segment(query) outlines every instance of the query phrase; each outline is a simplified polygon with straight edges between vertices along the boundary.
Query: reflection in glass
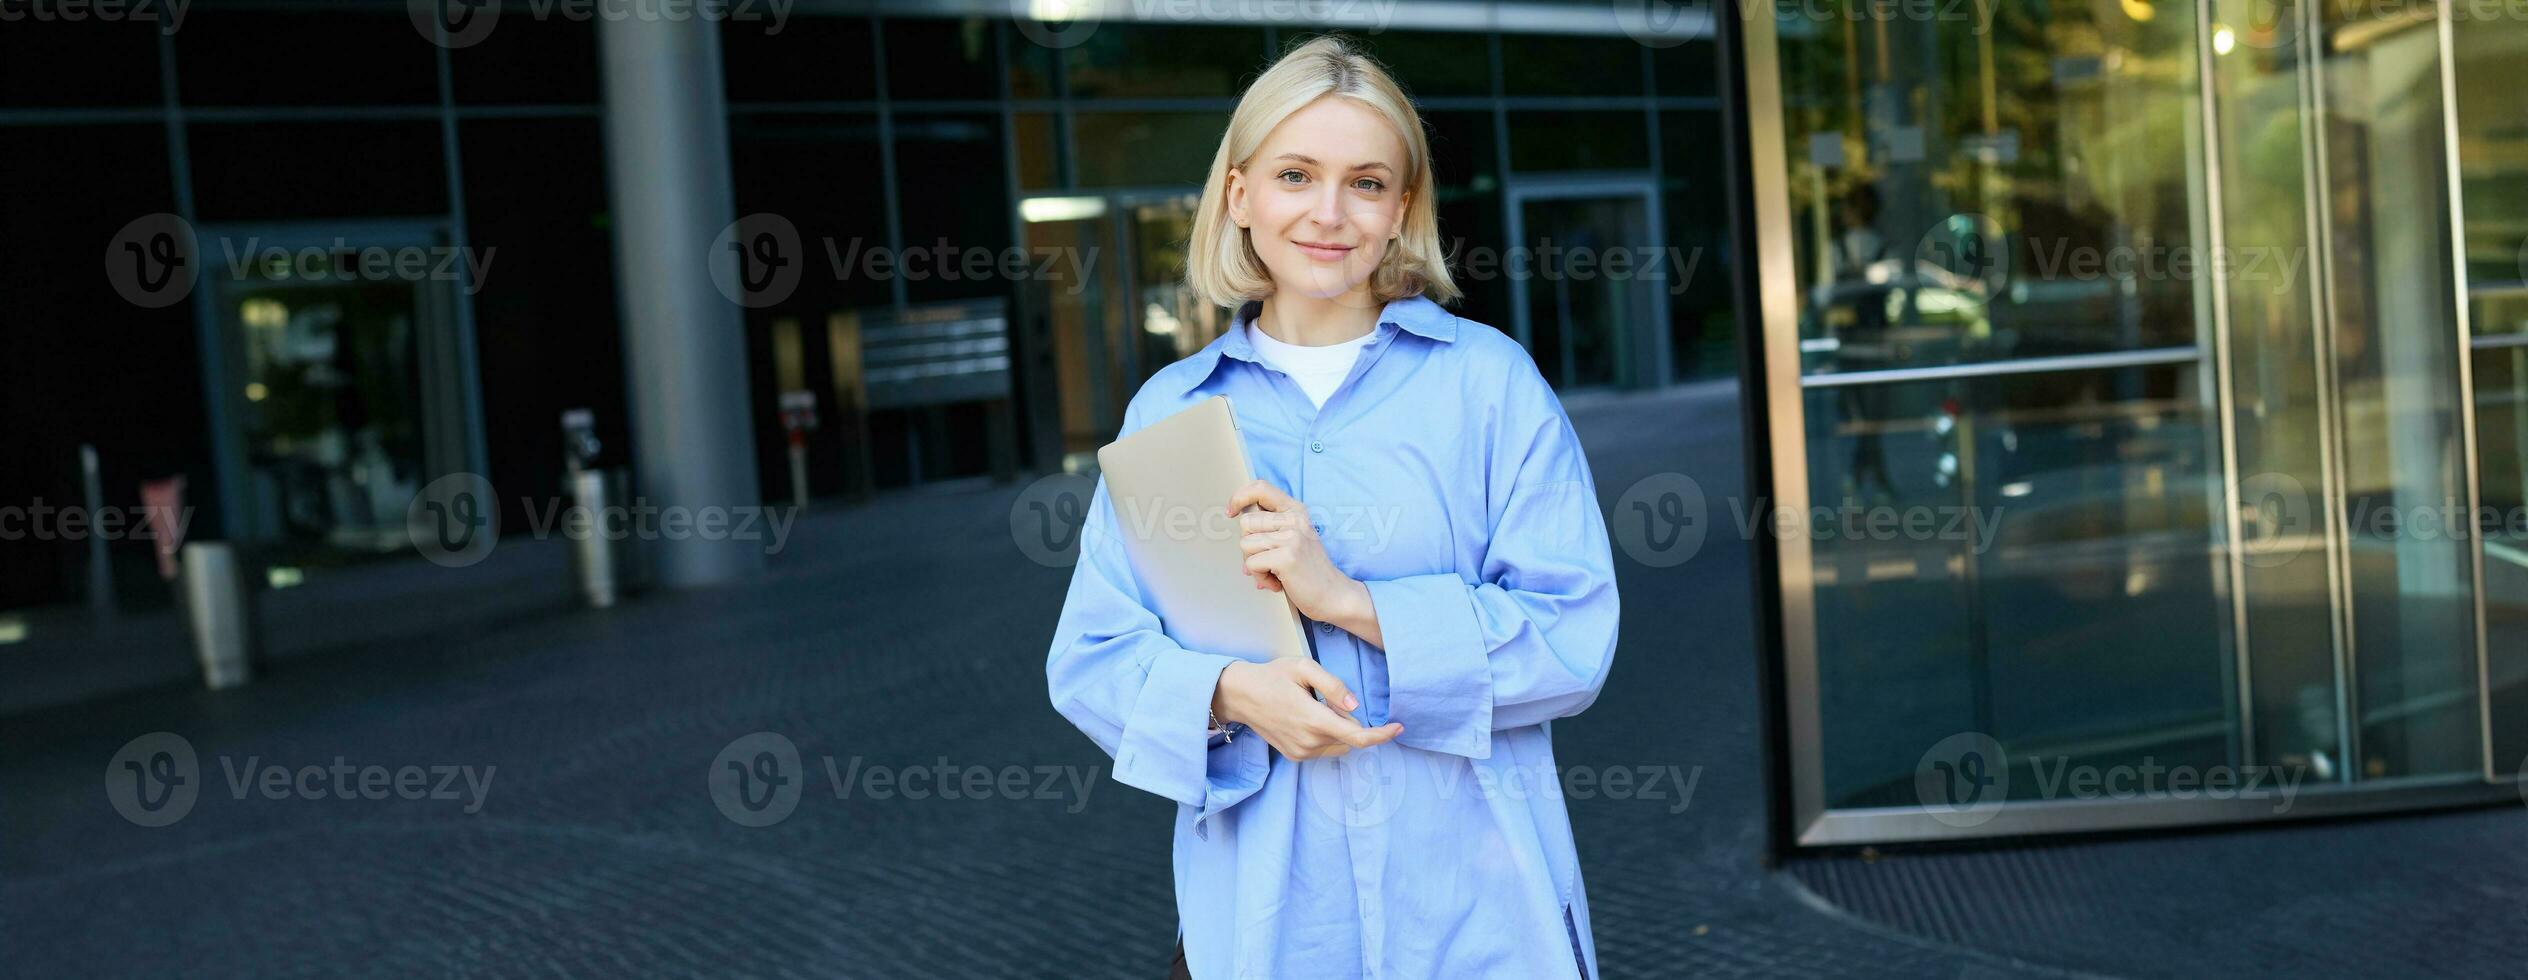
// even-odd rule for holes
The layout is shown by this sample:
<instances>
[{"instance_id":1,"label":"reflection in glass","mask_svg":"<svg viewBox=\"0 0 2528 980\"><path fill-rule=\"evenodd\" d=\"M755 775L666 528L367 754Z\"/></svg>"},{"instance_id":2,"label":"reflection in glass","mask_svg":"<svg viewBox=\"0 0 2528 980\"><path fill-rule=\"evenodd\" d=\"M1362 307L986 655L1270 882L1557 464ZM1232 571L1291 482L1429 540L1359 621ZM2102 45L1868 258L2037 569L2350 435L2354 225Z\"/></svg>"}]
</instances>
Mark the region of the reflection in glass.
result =
<instances>
[{"instance_id":1,"label":"reflection in glass","mask_svg":"<svg viewBox=\"0 0 2528 980\"><path fill-rule=\"evenodd\" d=\"M2193 345L2196 341L2195 289L2186 270L2203 247L2190 211L2197 72L2194 24L2176 12L2137 20L2108 5L1995 4L1989 30L1961 19L1804 17L1785 12L1781 32L1799 284L1808 304L1801 321L1806 374Z\"/></svg>"},{"instance_id":2,"label":"reflection in glass","mask_svg":"<svg viewBox=\"0 0 2528 980\"><path fill-rule=\"evenodd\" d=\"M1913 779L1927 748L1957 733L1984 732L2005 746L2015 765L2208 765L2230 762L2233 704L2224 638L2228 612L2210 560L2218 461L2210 453L2197 364L1808 390L1806 410L1812 486L1869 486L1868 496L1816 494L1809 514L1775 531L1809 538L1813 552L1826 803L1833 807L1921 805ZM2024 769L2007 780L2013 800L2043 797L2045 781Z\"/></svg>"},{"instance_id":3,"label":"reflection in glass","mask_svg":"<svg viewBox=\"0 0 2528 980\"><path fill-rule=\"evenodd\" d=\"M2528 88L2517 83L2518 66L2528 59L2528 20L2477 18L2453 31L2457 163L2463 195L2463 223L2470 326L2475 337L2473 388L2479 455L2481 551L2493 770L2504 775L2519 773L2528 753L2528 127Z\"/></svg>"},{"instance_id":4,"label":"reflection in glass","mask_svg":"<svg viewBox=\"0 0 2528 980\"><path fill-rule=\"evenodd\" d=\"M242 356L238 395L253 505L250 521L260 537L304 545L382 552L409 545L404 513L424 479L415 287L402 282L309 286L264 281L259 267L255 276L222 290L221 313Z\"/></svg>"}]
</instances>

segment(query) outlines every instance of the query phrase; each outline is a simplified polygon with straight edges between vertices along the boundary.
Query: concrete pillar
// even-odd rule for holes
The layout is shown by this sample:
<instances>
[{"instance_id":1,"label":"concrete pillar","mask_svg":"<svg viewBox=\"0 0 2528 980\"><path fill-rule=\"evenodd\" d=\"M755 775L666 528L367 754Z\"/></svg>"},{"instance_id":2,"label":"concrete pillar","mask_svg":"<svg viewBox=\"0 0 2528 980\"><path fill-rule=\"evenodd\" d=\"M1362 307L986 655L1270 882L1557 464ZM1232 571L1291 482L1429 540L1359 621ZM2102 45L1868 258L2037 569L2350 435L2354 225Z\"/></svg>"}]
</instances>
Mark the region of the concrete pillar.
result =
<instances>
[{"instance_id":1,"label":"concrete pillar","mask_svg":"<svg viewBox=\"0 0 2528 980\"><path fill-rule=\"evenodd\" d=\"M707 508L757 507L761 505L749 412L747 355L740 308L714 286L712 241L735 220L717 22L707 18L601 18L598 25L604 80L605 134L620 311L624 327L636 500L698 516ZM641 542L655 583L672 589L739 581L762 570L762 541L710 540L690 533L682 541L659 537Z\"/></svg>"}]
</instances>

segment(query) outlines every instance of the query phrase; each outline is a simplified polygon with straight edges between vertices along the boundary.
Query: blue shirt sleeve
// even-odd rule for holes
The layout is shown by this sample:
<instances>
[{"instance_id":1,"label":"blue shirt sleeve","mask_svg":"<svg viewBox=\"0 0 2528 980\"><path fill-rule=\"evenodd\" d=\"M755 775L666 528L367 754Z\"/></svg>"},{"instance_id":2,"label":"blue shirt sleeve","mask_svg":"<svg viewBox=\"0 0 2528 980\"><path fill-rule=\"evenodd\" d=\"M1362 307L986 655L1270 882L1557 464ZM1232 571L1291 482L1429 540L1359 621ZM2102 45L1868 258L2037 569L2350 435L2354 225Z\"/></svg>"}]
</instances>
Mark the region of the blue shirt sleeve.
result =
<instances>
[{"instance_id":1,"label":"blue shirt sleeve","mask_svg":"<svg viewBox=\"0 0 2528 980\"><path fill-rule=\"evenodd\" d=\"M1392 720L1403 722L1402 745L1474 758L1489 758L1491 732L1534 725L1577 713L1592 704L1602 689L1616 647L1619 607L1608 534L1581 446L1558 402L1536 378L1526 422L1505 428L1495 452L1512 487L1493 522L1477 582L1450 571L1367 583L1384 639Z\"/></svg>"},{"instance_id":2,"label":"blue shirt sleeve","mask_svg":"<svg viewBox=\"0 0 2528 980\"><path fill-rule=\"evenodd\" d=\"M1214 745L1207 734L1210 708L1220 672L1239 658L1184 649L1163 632L1161 621L1149 609L1123 549L1105 482L1099 479L1081 533L1079 556L1045 666L1053 706L1113 758L1115 779L1197 809L1198 833L1212 816L1260 790L1270 767L1269 747L1259 736L1247 735Z\"/></svg>"}]
</instances>

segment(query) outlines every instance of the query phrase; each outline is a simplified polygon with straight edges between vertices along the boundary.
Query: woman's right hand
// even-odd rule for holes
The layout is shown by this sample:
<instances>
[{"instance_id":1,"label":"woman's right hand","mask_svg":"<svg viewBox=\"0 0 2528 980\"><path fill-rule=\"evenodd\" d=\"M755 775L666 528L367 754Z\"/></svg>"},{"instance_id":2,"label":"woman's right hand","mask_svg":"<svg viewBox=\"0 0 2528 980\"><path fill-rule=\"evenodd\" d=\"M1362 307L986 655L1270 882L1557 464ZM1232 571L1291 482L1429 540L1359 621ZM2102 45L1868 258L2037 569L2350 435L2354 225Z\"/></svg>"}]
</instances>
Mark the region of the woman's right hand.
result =
<instances>
[{"instance_id":1,"label":"woman's right hand","mask_svg":"<svg viewBox=\"0 0 2528 980\"><path fill-rule=\"evenodd\" d=\"M1345 713L1358 708L1358 701L1339 680L1313 660L1291 657L1259 663L1238 660L1223 670L1216 685L1211 711L1222 721L1242 723L1284 755L1295 760L1334 757L1391 740L1402 732L1402 723L1393 722L1374 728L1366 727Z\"/></svg>"}]
</instances>

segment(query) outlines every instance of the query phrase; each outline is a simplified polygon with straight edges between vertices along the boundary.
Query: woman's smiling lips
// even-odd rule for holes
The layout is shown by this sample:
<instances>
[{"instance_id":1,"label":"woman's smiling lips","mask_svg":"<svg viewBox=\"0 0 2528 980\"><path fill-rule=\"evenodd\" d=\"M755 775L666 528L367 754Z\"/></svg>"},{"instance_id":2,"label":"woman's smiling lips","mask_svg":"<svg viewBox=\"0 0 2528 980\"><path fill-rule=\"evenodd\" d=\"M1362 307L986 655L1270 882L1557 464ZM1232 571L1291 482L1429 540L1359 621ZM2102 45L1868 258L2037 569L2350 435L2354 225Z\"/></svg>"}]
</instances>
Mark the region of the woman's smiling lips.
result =
<instances>
[{"instance_id":1,"label":"woman's smiling lips","mask_svg":"<svg viewBox=\"0 0 2528 980\"><path fill-rule=\"evenodd\" d=\"M1299 249L1310 257L1320 261L1340 261L1351 251L1351 247L1307 242L1293 242Z\"/></svg>"}]
</instances>

